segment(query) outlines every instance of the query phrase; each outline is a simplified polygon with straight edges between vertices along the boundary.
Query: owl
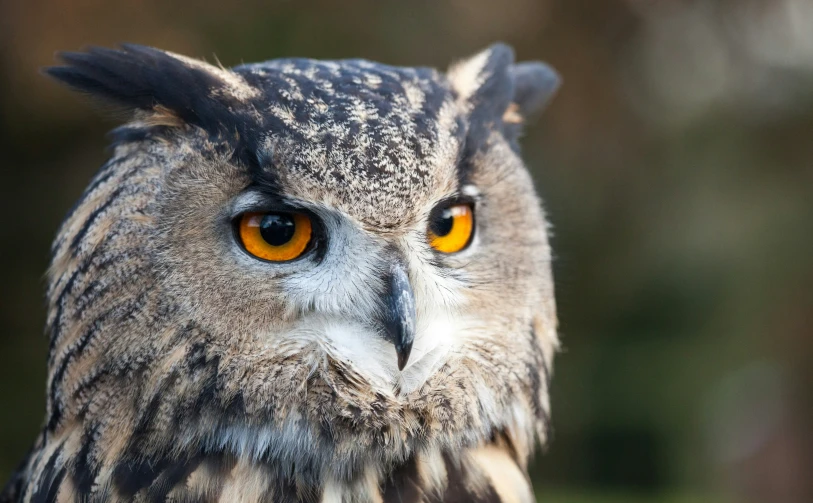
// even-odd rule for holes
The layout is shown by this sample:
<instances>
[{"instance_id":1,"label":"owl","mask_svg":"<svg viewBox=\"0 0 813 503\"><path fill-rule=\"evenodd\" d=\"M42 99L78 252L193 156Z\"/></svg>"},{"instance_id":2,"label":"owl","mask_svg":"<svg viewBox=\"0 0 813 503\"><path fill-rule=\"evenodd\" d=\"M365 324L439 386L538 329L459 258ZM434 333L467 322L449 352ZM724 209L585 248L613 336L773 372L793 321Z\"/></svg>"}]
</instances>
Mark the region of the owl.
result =
<instances>
[{"instance_id":1,"label":"owl","mask_svg":"<svg viewBox=\"0 0 813 503\"><path fill-rule=\"evenodd\" d=\"M533 502L526 466L536 444L549 437L549 375L558 339L547 221L518 148L523 122L543 108L559 85L557 72L540 62L515 63L512 48L498 43L442 72L427 68L402 68L361 60L280 59L228 69L157 49L134 45L61 54L62 65L45 70L53 78L127 112L129 121L113 131L112 157L96 174L62 225L53 244L47 287L47 412L40 435L3 492L2 502L85 502Z\"/></svg>"}]
</instances>

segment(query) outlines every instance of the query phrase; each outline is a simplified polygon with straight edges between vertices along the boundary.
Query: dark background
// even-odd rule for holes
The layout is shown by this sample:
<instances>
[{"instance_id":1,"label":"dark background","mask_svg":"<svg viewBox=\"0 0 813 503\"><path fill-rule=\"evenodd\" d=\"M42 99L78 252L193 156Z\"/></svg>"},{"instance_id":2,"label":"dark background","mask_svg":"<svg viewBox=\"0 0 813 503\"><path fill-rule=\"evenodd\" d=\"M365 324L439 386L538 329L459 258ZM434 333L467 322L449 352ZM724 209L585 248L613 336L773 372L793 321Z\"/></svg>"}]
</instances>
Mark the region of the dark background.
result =
<instances>
[{"instance_id":1,"label":"dark background","mask_svg":"<svg viewBox=\"0 0 813 503\"><path fill-rule=\"evenodd\" d=\"M540 501L582 503L637 502L813 502L813 365L813 96L813 2L806 0L676 1L511 0L230 2L221 0L1 0L0 5L0 190L0 478L5 479L33 440L43 416L46 342L43 332L43 279L51 240L62 217L106 156L104 133L117 122L37 73L40 67L53 63L53 52L126 41L147 44L229 65L286 56L325 58L363 57L393 64L442 67L499 39L515 46L519 59L546 59L562 72L565 84L555 102L524 138L525 154L554 225L555 268L564 350L556 362L553 392L554 441L531 469Z\"/></svg>"}]
</instances>

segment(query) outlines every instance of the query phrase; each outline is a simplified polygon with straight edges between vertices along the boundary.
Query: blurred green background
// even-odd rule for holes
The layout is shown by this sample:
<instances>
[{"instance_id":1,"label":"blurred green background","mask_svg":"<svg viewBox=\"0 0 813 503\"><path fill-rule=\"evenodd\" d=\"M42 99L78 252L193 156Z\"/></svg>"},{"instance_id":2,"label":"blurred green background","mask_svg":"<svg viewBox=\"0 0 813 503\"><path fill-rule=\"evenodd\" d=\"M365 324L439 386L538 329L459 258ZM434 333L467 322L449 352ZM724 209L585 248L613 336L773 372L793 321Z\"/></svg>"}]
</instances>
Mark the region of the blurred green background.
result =
<instances>
[{"instance_id":1,"label":"blurred green background","mask_svg":"<svg viewBox=\"0 0 813 503\"><path fill-rule=\"evenodd\" d=\"M305 1L7 0L0 3L0 150L2 154L0 254L0 474L3 482L33 440L43 416L46 342L43 332L43 279L50 242L61 219L106 156L104 133L117 122L37 73L40 67L53 63L53 52L126 41L151 45L229 65L287 56L326 58L363 57L393 64L445 66L499 39L514 45L520 59L544 59L560 70L566 83L548 111L525 135L524 150L554 225L555 269L564 351L557 357L553 387L554 442L536 460L531 470L540 501L567 503L666 502L811 502L813 493L813 171L813 2L804 0L671 1L601 0Z\"/></svg>"}]
</instances>

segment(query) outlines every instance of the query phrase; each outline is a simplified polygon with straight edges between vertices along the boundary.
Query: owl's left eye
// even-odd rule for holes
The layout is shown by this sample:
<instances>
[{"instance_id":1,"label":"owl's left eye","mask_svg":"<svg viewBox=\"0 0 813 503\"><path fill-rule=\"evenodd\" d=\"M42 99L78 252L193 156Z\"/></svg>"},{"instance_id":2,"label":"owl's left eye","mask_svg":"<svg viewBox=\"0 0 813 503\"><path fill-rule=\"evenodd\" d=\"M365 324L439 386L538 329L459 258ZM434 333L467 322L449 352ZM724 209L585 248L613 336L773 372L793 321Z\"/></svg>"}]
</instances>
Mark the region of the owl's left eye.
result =
<instances>
[{"instance_id":1,"label":"owl's left eye","mask_svg":"<svg viewBox=\"0 0 813 503\"><path fill-rule=\"evenodd\" d=\"M474 212L471 204L454 204L436 209L431 217L427 234L431 247L445 254L455 253L463 250L470 244L474 230Z\"/></svg>"},{"instance_id":2,"label":"owl's left eye","mask_svg":"<svg viewBox=\"0 0 813 503\"><path fill-rule=\"evenodd\" d=\"M242 214L239 218L237 228L239 238L245 250L252 255L263 260L278 262L290 261L300 256L306 251L311 240L313 231L311 219L306 214L300 213L278 212L270 212L262 213L250 212Z\"/></svg>"}]
</instances>

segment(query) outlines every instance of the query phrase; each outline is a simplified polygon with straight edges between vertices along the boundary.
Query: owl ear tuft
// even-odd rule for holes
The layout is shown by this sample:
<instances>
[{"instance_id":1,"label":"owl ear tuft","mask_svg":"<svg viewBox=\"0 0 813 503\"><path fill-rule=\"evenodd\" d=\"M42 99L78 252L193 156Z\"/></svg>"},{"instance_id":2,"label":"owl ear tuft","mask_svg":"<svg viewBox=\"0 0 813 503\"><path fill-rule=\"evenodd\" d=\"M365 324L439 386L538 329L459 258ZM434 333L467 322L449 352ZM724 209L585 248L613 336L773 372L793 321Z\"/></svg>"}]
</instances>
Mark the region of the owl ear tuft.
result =
<instances>
[{"instance_id":1,"label":"owl ear tuft","mask_svg":"<svg viewBox=\"0 0 813 503\"><path fill-rule=\"evenodd\" d=\"M514 61L514 50L509 46L502 43L497 43L469 58L452 65L447 73L447 77L457 95L457 100L469 110L474 119L479 118L487 120L494 117L499 117L511 101L514 91L514 84L512 76L509 70Z\"/></svg>"},{"instance_id":2,"label":"owl ear tuft","mask_svg":"<svg viewBox=\"0 0 813 503\"><path fill-rule=\"evenodd\" d=\"M229 108L245 97L252 95L252 89L236 74L209 64L149 47L124 43L119 50L93 47L84 52L64 52L57 55L65 65L45 68L43 72L74 89L128 110L147 112L145 121L152 124L175 125L186 123L208 128L214 125L225 126L224 119L228 122Z\"/></svg>"},{"instance_id":3,"label":"owl ear tuft","mask_svg":"<svg viewBox=\"0 0 813 503\"><path fill-rule=\"evenodd\" d=\"M511 67L515 87L513 100L523 118L531 117L543 111L561 86L561 77L551 66L543 62L522 62Z\"/></svg>"},{"instance_id":4,"label":"owl ear tuft","mask_svg":"<svg viewBox=\"0 0 813 503\"><path fill-rule=\"evenodd\" d=\"M449 69L447 76L461 103L469 110L472 124L483 123L499 123L507 137L514 140L519 134L521 124L541 111L547 104L560 86L560 77L554 69L543 62L532 62L514 63L514 53L511 47L501 43L497 43L472 57L455 64Z\"/></svg>"}]
</instances>

